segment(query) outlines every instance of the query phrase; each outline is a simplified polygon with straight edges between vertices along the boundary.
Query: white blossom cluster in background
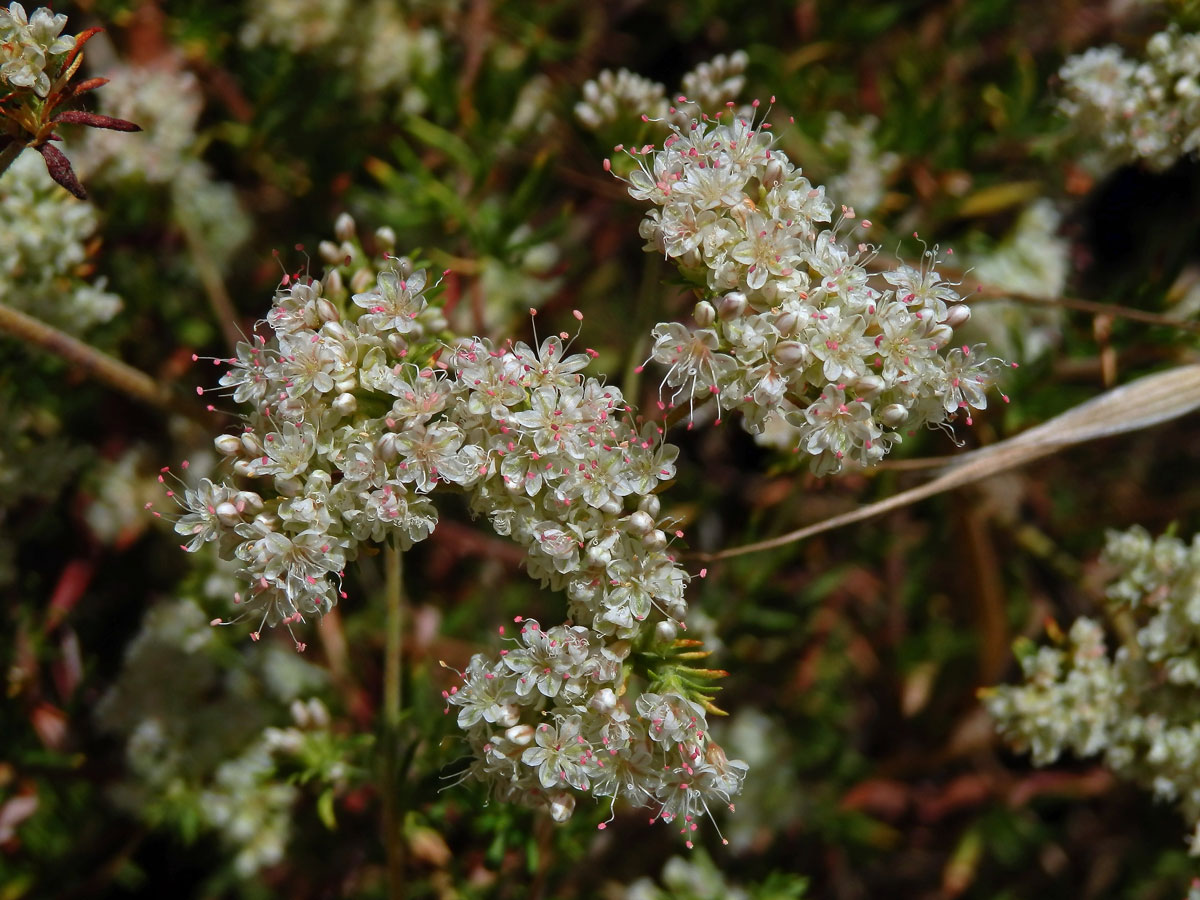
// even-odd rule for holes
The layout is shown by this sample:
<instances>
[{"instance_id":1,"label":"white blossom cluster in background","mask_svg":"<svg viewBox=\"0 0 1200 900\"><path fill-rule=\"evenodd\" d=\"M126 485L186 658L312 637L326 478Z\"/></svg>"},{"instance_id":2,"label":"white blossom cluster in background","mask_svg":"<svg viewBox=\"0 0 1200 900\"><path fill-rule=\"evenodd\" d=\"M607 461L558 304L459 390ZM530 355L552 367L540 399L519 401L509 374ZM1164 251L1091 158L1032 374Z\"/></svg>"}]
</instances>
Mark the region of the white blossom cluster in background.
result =
<instances>
[{"instance_id":1,"label":"white blossom cluster in background","mask_svg":"<svg viewBox=\"0 0 1200 900\"><path fill-rule=\"evenodd\" d=\"M1102 625L1087 617L1076 620L1061 646L1017 647L1026 683L986 690L983 700L1003 736L1019 750L1029 750L1036 765L1052 764L1065 751L1081 756L1101 754L1113 771L1152 790L1158 799L1177 803L1192 830L1191 853L1200 854L1200 543L1200 536L1189 544L1171 535L1153 538L1137 526L1126 532L1109 534L1104 559L1119 570L1107 592L1113 618L1129 617L1133 624L1128 638L1110 655Z\"/></svg>"},{"instance_id":2,"label":"white blossom cluster in background","mask_svg":"<svg viewBox=\"0 0 1200 900\"><path fill-rule=\"evenodd\" d=\"M731 881L705 852L698 851L685 857L670 857L663 867L659 885L648 877L639 878L619 893L615 892L609 895L622 900L798 900L807 895L807 879L777 871L765 881L755 884L739 884Z\"/></svg>"},{"instance_id":3,"label":"white blossom cluster in background","mask_svg":"<svg viewBox=\"0 0 1200 900\"><path fill-rule=\"evenodd\" d=\"M604 70L595 78L584 83L583 98L574 108L576 117L585 128L596 132L613 124L627 129L631 122L643 116L653 119L667 118L683 123L699 113L700 108L716 108L737 97L745 86L744 72L749 62L747 53L739 50L728 55L720 54L684 75L682 79L682 90L667 98L665 85L623 69L616 71Z\"/></svg>"},{"instance_id":4,"label":"white blossom cluster in background","mask_svg":"<svg viewBox=\"0 0 1200 900\"><path fill-rule=\"evenodd\" d=\"M250 218L240 205L232 185L216 180L201 157L203 141L196 128L205 103L200 84L194 73L175 67L181 60L166 57L153 67L115 63L98 67L109 82L99 94L102 113L138 123L144 131L136 135L89 128L73 155L78 170L87 182L115 184L133 182L164 186L169 190L174 218L203 240L205 254L224 269L233 253L244 243L251 230Z\"/></svg>"},{"instance_id":5,"label":"white blossom cluster in background","mask_svg":"<svg viewBox=\"0 0 1200 900\"><path fill-rule=\"evenodd\" d=\"M640 226L649 250L671 259L703 298L693 312L697 328L670 321L654 328L652 358L666 368L662 389L671 407L714 399L719 409L740 409L747 429L759 434L771 419L781 417L796 429L794 451L809 455L816 474L837 473L848 463L867 467L881 460L907 429L944 424L948 418L983 408L1001 361L983 356L979 347L953 346L955 330L971 313L937 271L937 253L927 250L916 267L904 263L876 278L867 267L876 259L874 247L843 240L838 228L855 214L846 208L832 227L833 205L776 146L767 125L729 112L672 129L660 149L651 145L631 152L637 164L628 178L630 196L655 204Z\"/></svg>"},{"instance_id":6,"label":"white blossom cluster in background","mask_svg":"<svg viewBox=\"0 0 1200 900\"><path fill-rule=\"evenodd\" d=\"M546 808L560 821L570 816L577 792L643 807L689 834L699 817L737 794L746 765L731 760L708 738L703 691L689 691L683 674L698 670L671 664L689 577L675 559L655 491L674 477L676 448L662 442L659 426L636 422L619 389L582 374L590 355L570 352L567 335L552 335L536 346L451 337L426 273L404 258L367 259L348 215L321 256L347 260L322 281L287 279L264 323L270 334L241 345L220 382L236 401L252 407L243 430L215 440L236 475L256 483L256 491L205 479L175 497L185 509L175 526L193 552L209 542L241 564L237 604L256 625L291 624L328 611L338 599L342 571L364 544L391 541L404 550L431 534L438 516L427 495L441 486L467 493L471 510L526 548L530 576L567 595L571 623L544 629L528 620L497 659L474 656L459 687L445 693L476 756L468 771L503 797ZM653 653L657 673L637 699L626 689L636 656Z\"/></svg>"},{"instance_id":7,"label":"white blossom cluster in background","mask_svg":"<svg viewBox=\"0 0 1200 900\"><path fill-rule=\"evenodd\" d=\"M320 740L330 721L321 700L300 696L324 684L325 673L276 645L252 654L234 655L216 637L199 605L186 599L160 603L148 611L140 631L127 648L120 678L95 708L100 727L123 738L130 776L112 788L116 803L153 823L167 821L187 831L197 825L216 832L233 855L235 871L244 878L281 860L288 841L298 789L277 777L278 762L302 754L307 741ZM263 725L263 710L290 703L293 724L284 728ZM255 703L269 695L271 704Z\"/></svg>"},{"instance_id":8,"label":"white blossom cluster in background","mask_svg":"<svg viewBox=\"0 0 1200 900\"><path fill-rule=\"evenodd\" d=\"M66 14L55 14L48 8L38 8L29 16L20 2L12 2L5 8L0 7L0 83L14 89L28 89L45 99L51 87L48 65L55 72L59 64L51 59L64 55L75 46L75 36L60 34L68 21Z\"/></svg>"},{"instance_id":9,"label":"white blossom cluster in background","mask_svg":"<svg viewBox=\"0 0 1200 900\"><path fill-rule=\"evenodd\" d=\"M1058 73L1063 83L1059 107L1081 134L1100 146L1083 158L1093 169L1103 172L1122 164L1140 161L1155 170L1166 169L1182 156L1200 149L1200 35L1184 33L1175 25L1149 38L1144 61L1131 60L1117 47L1092 48L1067 60Z\"/></svg>"},{"instance_id":10,"label":"white blossom cluster in background","mask_svg":"<svg viewBox=\"0 0 1200 900\"><path fill-rule=\"evenodd\" d=\"M971 274L981 285L1048 300L1062 296L1070 270L1070 243L1060 235L1061 216L1049 199L1038 199L1022 212L1011 230L991 251L971 256ZM982 335L988 344L1007 357L1032 361L1042 356L1059 342L1063 317L1061 307L1050 303L1039 305L998 300L973 306L969 333Z\"/></svg>"},{"instance_id":11,"label":"white blossom cluster in background","mask_svg":"<svg viewBox=\"0 0 1200 900\"><path fill-rule=\"evenodd\" d=\"M410 113L419 113L427 106L427 97L417 82L434 74L440 65L442 55L441 38L437 29L411 24L404 14L404 7L388 0L372 0L364 4L346 0L256 0L247 4L247 18L239 37L248 48L263 45L281 46L295 53L325 53L340 67L356 74L356 81L368 95L389 91L399 92L401 109Z\"/></svg>"},{"instance_id":12,"label":"white blossom cluster in background","mask_svg":"<svg viewBox=\"0 0 1200 900\"><path fill-rule=\"evenodd\" d=\"M820 144L838 173L829 179L828 190L830 198L839 204L852 207L858 216L868 216L877 209L885 196L887 181L899 167L900 159L897 154L887 151L880 151L874 140L874 134L878 127L878 119L869 115L853 124L839 110L828 114Z\"/></svg>"},{"instance_id":13,"label":"white blossom cluster in background","mask_svg":"<svg viewBox=\"0 0 1200 900\"><path fill-rule=\"evenodd\" d=\"M26 150L0 177L0 296L9 305L28 312L73 334L80 334L95 325L109 320L121 309L121 298L105 290L105 279L91 277L92 266L89 242L98 228L98 219L94 206L69 195L52 180L40 155Z\"/></svg>"}]
</instances>

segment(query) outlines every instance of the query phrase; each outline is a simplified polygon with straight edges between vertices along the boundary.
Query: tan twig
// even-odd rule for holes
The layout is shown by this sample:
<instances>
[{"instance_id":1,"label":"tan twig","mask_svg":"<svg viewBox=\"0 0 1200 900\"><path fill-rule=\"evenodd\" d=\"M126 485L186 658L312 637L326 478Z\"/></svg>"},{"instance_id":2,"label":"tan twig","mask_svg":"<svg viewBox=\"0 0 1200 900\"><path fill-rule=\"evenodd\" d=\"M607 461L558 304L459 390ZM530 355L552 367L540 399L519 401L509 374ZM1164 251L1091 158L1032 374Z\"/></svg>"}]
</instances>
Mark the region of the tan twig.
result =
<instances>
[{"instance_id":1,"label":"tan twig","mask_svg":"<svg viewBox=\"0 0 1200 900\"><path fill-rule=\"evenodd\" d=\"M1158 313L1112 304L1103 303L1065 296L1047 298L980 284L974 292L964 296L964 302L971 303L981 301L998 301L1007 300L1030 305L1055 306L1082 311L1095 315L1107 315L1196 333L1200 333L1200 323L1178 319Z\"/></svg>"}]
</instances>

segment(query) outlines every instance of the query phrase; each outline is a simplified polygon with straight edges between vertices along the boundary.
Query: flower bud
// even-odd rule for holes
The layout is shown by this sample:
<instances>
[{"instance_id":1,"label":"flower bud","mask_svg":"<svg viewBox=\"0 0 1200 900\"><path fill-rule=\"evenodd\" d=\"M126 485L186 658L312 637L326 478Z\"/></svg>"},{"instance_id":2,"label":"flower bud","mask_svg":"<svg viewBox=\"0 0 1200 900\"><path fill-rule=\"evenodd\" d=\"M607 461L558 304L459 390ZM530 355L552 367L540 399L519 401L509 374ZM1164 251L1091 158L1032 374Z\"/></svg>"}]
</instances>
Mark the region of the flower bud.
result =
<instances>
[{"instance_id":1,"label":"flower bud","mask_svg":"<svg viewBox=\"0 0 1200 900\"><path fill-rule=\"evenodd\" d=\"M618 498L610 496L607 500L602 503L598 508L600 511L612 516L616 516L620 514L624 506Z\"/></svg>"},{"instance_id":2,"label":"flower bud","mask_svg":"<svg viewBox=\"0 0 1200 900\"><path fill-rule=\"evenodd\" d=\"M318 316L322 322L329 323L335 323L340 319L340 315L334 304L325 297L322 297L317 300L316 309ZM346 334L343 329L342 334ZM339 339L344 341L344 337Z\"/></svg>"},{"instance_id":3,"label":"flower bud","mask_svg":"<svg viewBox=\"0 0 1200 900\"><path fill-rule=\"evenodd\" d=\"M799 318L795 312L787 312L778 316L775 320L775 327L781 335L789 335L794 334Z\"/></svg>"},{"instance_id":4,"label":"flower bud","mask_svg":"<svg viewBox=\"0 0 1200 900\"><path fill-rule=\"evenodd\" d=\"M655 641L659 643L673 643L677 636L677 627L673 621L665 620L657 623L655 630Z\"/></svg>"},{"instance_id":5,"label":"flower bud","mask_svg":"<svg viewBox=\"0 0 1200 900\"><path fill-rule=\"evenodd\" d=\"M928 339L933 343L940 347L945 345L953 339L953 331L950 326L943 324L936 324L928 328L927 335Z\"/></svg>"},{"instance_id":6,"label":"flower bud","mask_svg":"<svg viewBox=\"0 0 1200 900\"><path fill-rule=\"evenodd\" d=\"M510 728L518 724L520 719L520 709L514 704L509 703L500 706L496 716L495 723L501 727Z\"/></svg>"},{"instance_id":7,"label":"flower bud","mask_svg":"<svg viewBox=\"0 0 1200 900\"><path fill-rule=\"evenodd\" d=\"M398 358L402 358L407 354L408 348L408 344L403 335L392 331L387 338L387 344L393 355Z\"/></svg>"},{"instance_id":8,"label":"flower bud","mask_svg":"<svg viewBox=\"0 0 1200 900\"><path fill-rule=\"evenodd\" d=\"M960 327L968 321L971 315L971 310L966 304L961 303L950 306L945 318L942 323L952 329L956 329Z\"/></svg>"},{"instance_id":9,"label":"flower bud","mask_svg":"<svg viewBox=\"0 0 1200 900\"><path fill-rule=\"evenodd\" d=\"M394 463L398 457L398 451L396 445L396 435L392 432L388 432L381 437L376 443L375 452L380 459L387 463Z\"/></svg>"},{"instance_id":10,"label":"flower bud","mask_svg":"<svg viewBox=\"0 0 1200 900\"><path fill-rule=\"evenodd\" d=\"M647 512L643 510L639 510L628 516L628 525L630 532L636 535L644 535L650 532L654 528L655 524L654 518Z\"/></svg>"},{"instance_id":11,"label":"flower bud","mask_svg":"<svg viewBox=\"0 0 1200 900\"><path fill-rule=\"evenodd\" d=\"M264 503L261 497L256 493L252 491L239 491L235 496L234 501L242 511L243 516L248 510L250 515L256 515L264 509Z\"/></svg>"},{"instance_id":12,"label":"flower bud","mask_svg":"<svg viewBox=\"0 0 1200 900\"><path fill-rule=\"evenodd\" d=\"M591 545L586 552L586 562L590 568L605 568L612 561L611 552L605 547L598 545Z\"/></svg>"},{"instance_id":13,"label":"flower bud","mask_svg":"<svg viewBox=\"0 0 1200 900\"><path fill-rule=\"evenodd\" d=\"M747 301L746 295L739 291L731 291L723 296L718 303L718 313L721 319L726 320L740 317L746 309Z\"/></svg>"},{"instance_id":14,"label":"flower bud","mask_svg":"<svg viewBox=\"0 0 1200 900\"><path fill-rule=\"evenodd\" d=\"M263 456L263 450L262 446L254 432L248 431L241 434L240 441L245 452L249 456Z\"/></svg>"},{"instance_id":15,"label":"flower bud","mask_svg":"<svg viewBox=\"0 0 1200 900\"><path fill-rule=\"evenodd\" d=\"M807 344L796 341L786 341L776 345L774 352L775 359L784 366L797 368L806 367L812 359L812 353Z\"/></svg>"},{"instance_id":16,"label":"flower bud","mask_svg":"<svg viewBox=\"0 0 1200 900\"><path fill-rule=\"evenodd\" d=\"M860 397L869 398L873 397L879 393L886 387L886 383L880 376L874 375L866 375L857 379L852 383L855 391Z\"/></svg>"},{"instance_id":17,"label":"flower bud","mask_svg":"<svg viewBox=\"0 0 1200 900\"><path fill-rule=\"evenodd\" d=\"M275 489L282 495L289 497L293 497L300 493L303 487L302 483L296 476L275 476Z\"/></svg>"},{"instance_id":18,"label":"flower bud","mask_svg":"<svg viewBox=\"0 0 1200 900\"><path fill-rule=\"evenodd\" d=\"M218 452L225 456L235 456L240 455L242 448L242 441L238 436L230 434L223 434L214 439L214 445Z\"/></svg>"},{"instance_id":19,"label":"flower bud","mask_svg":"<svg viewBox=\"0 0 1200 900\"><path fill-rule=\"evenodd\" d=\"M365 292L375 284L376 278L375 274L370 268L360 268L352 275L350 283L350 288L352 292L357 293Z\"/></svg>"},{"instance_id":20,"label":"flower bud","mask_svg":"<svg viewBox=\"0 0 1200 900\"><path fill-rule=\"evenodd\" d=\"M553 820L558 823L564 823L571 818L576 803L574 795L564 791L554 794L549 801L549 811Z\"/></svg>"},{"instance_id":21,"label":"flower bud","mask_svg":"<svg viewBox=\"0 0 1200 900\"><path fill-rule=\"evenodd\" d=\"M356 376L351 369L346 375L334 381L335 387L339 393L345 393L350 392L356 389L358 385Z\"/></svg>"},{"instance_id":22,"label":"flower bud","mask_svg":"<svg viewBox=\"0 0 1200 900\"><path fill-rule=\"evenodd\" d=\"M769 191L781 182L784 174L784 169L781 161L776 157L772 157L765 167L761 182L762 186Z\"/></svg>"},{"instance_id":23,"label":"flower bud","mask_svg":"<svg viewBox=\"0 0 1200 900\"><path fill-rule=\"evenodd\" d=\"M667 545L667 538L664 532L660 529L655 529L645 535L642 539L643 546L650 550L659 550L664 549Z\"/></svg>"},{"instance_id":24,"label":"flower bud","mask_svg":"<svg viewBox=\"0 0 1200 900\"><path fill-rule=\"evenodd\" d=\"M660 512L661 504L657 495L650 494L642 498L637 507L656 519Z\"/></svg>"},{"instance_id":25,"label":"flower bud","mask_svg":"<svg viewBox=\"0 0 1200 900\"><path fill-rule=\"evenodd\" d=\"M620 662L626 659L629 655L632 648L632 644L629 640L624 639L601 645L601 653L605 658Z\"/></svg>"},{"instance_id":26,"label":"flower bud","mask_svg":"<svg viewBox=\"0 0 1200 900\"><path fill-rule=\"evenodd\" d=\"M880 410L878 414L879 419L886 425L893 428L901 426L909 417L909 411L902 405L897 403L893 403Z\"/></svg>"},{"instance_id":27,"label":"flower bud","mask_svg":"<svg viewBox=\"0 0 1200 900\"><path fill-rule=\"evenodd\" d=\"M325 321L321 328L321 336L329 338L335 341L343 343L347 341L348 337L347 333L341 324L337 321L336 310L334 310L335 314L334 319Z\"/></svg>"},{"instance_id":28,"label":"flower bud","mask_svg":"<svg viewBox=\"0 0 1200 900\"><path fill-rule=\"evenodd\" d=\"M336 265L341 263L342 259L338 245L331 241L327 240L322 240L318 246L318 252L321 258L327 263Z\"/></svg>"},{"instance_id":29,"label":"flower bud","mask_svg":"<svg viewBox=\"0 0 1200 900\"><path fill-rule=\"evenodd\" d=\"M697 303L693 310L693 317L698 325L702 328L706 328L713 324L717 315L714 307L708 301L702 300Z\"/></svg>"},{"instance_id":30,"label":"flower bud","mask_svg":"<svg viewBox=\"0 0 1200 900\"><path fill-rule=\"evenodd\" d=\"M401 276L406 279L411 276L415 269L412 259L406 256L400 256L395 261L395 266Z\"/></svg>"},{"instance_id":31,"label":"flower bud","mask_svg":"<svg viewBox=\"0 0 1200 900\"><path fill-rule=\"evenodd\" d=\"M591 709L599 713L606 715L616 708L617 704L617 698L615 692L610 688L601 688L591 699L588 704Z\"/></svg>"},{"instance_id":32,"label":"flower bud","mask_svg":"<svg viewBox=\"0 0 1200 900\"><path fill-rule=\"evenodd\" d=\"M347 392L342 392L334 400L331 405L335 412L344 417L352 415L357 409L357 399L354 394Z\"/></svg>"},{"instance_id":33,"label":"flower bud","mask_svg":"<svg viewBox=\"0 0 1200 900\"><path fill-rule=\"evenodd\" d=\"M335 235L339 241L350 241L355 237L356 229L356 223L352 216L345 212L342 212L335 221L334 230Z\"/></svg>"},{"instance_id":34,"label":"flower bud","mask_svg":"<svg viewBox=\"0 0 1200 900\"><path fill-rule=\"evenodd\" d=\"M232 528L242 523L243 519L241 514L235 504L226 500L215 507L215 515L220 522L227 527Z\"/></svg>"},{"instance_id":35,"label":"flower bud","mask_svg":"<svg viewBox=\"0 0 1200 900\"><path fill-rule=\"evenodd\" d=\"M380 226L374 233L375 239L381 251L391 251L395 246L397 238L393 229L388 226Z\"/></svg>"},{"instance_id":36,"label":"flower bud","mask_svg":"<svg viewBox=\"0 0 1200 900\"><path fill-rule=\"evenodd\" d=\"M308 707L304 702L297 698L293 700L289 708L294 724L300 728L307 728L310 723L310 719Z\"/></svg>"},{"instance_id":37,"label":"flower bud","mask_svg":"<svg viewBox=\"0 0 1200 900\"><path fill-rule=\"evenodd\" d=\"M681 599L676 599L668 602L666 609L669 616L676 621L683 621L686 616L687 610L686 602Z\"/></svg>"},{"instance_id":38,"label":"flower bud","mask_svg":"<svg viewBox=\"0 0 1200 900\"><path fill-rule=\"evenodd\" d=\"M345 289L342 277L337 269L332 269L325 276L326 291L332 295L339 296L344 293Z\"/></svg>"},{"instance_id":39,"label":"flower bud","mask_svg":"<svg viewBox=\"0 0 1200 900\"><path fill-rule=\"evenodd\" d=\"M532 741L535 733L534 726L527 724L516 724L506 729L504 737L513 744L519 746L526 746Z\"/></svg>"},{"instance_id":40,"label":"flower bud","mask_svg":"<svg viewBox=\"0 0 1200 900\"><path fill-rule=\"evenodd\" d=\"M233 463L233 473L240 477L256 477L255 467L253 461L240 458Z\"/></svg>"}]
</instances>

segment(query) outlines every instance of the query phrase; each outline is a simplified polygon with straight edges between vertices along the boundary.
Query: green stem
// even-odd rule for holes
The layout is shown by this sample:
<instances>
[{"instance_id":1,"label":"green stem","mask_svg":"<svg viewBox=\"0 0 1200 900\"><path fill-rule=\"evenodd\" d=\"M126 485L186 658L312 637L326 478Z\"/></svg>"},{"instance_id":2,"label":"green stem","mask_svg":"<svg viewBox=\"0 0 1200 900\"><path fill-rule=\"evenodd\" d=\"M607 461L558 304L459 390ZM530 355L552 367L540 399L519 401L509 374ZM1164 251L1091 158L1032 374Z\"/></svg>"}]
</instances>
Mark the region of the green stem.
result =
<instances>
[{"instance_id":1,"label":"green stem","mask_svg":"<svg viewBox=\"0 0 1200 900\"><path fill-rule=\"evenodd\" d=\"M402 707L402 652L403 618L402 553L398 547L389 543L384 550L386 569L386 607L384 675L382 716L383 728L383 832L387 862L389 894L393 900L401 900L405 895L403 815L399 784L400 730Z\"/></svg>"}]
</instances>

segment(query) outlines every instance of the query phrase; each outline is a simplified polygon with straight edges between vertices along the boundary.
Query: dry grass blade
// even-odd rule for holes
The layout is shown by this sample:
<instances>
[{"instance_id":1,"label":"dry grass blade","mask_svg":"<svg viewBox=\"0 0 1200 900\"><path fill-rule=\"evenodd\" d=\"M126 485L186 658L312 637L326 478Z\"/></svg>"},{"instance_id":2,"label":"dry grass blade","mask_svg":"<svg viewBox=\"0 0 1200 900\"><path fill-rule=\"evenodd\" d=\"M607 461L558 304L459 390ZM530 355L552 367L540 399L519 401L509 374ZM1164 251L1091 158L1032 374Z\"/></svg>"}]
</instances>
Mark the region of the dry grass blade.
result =
<instances>
[{"instance_id":1,"label":"dry grass blade","mask_svg":"<svg viewBox=\"0 0 1200 900\"><path fill-rule=\"evenodd\" d=\"M829 518L775 538L711 553L696 554L700 560L712 561L780 547L839 527L868 519L926 498L995 475L1076 444L1117 434L1136 431L1180 417L1200 407L1200 364L1190 364L1145 377L1105 393L1015 437L966 454L949 463L945 472L927 483L850 512Z\"/></svg>"}]
</instances>

